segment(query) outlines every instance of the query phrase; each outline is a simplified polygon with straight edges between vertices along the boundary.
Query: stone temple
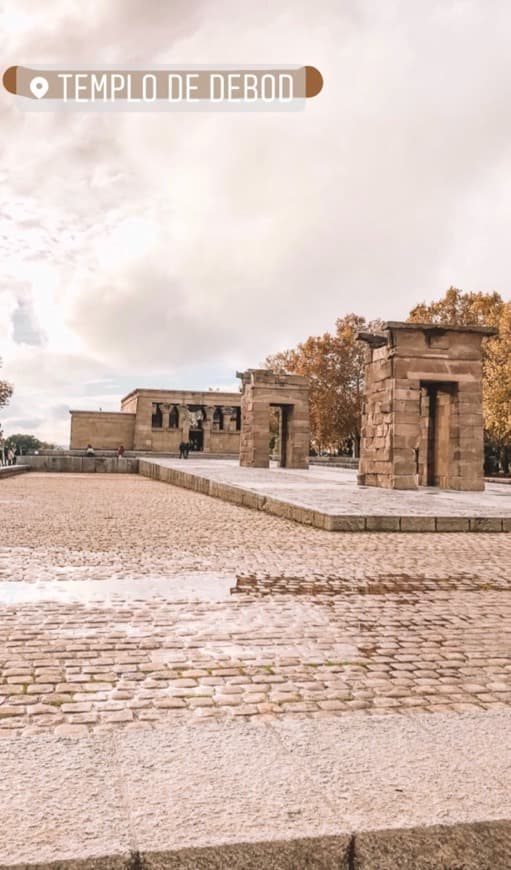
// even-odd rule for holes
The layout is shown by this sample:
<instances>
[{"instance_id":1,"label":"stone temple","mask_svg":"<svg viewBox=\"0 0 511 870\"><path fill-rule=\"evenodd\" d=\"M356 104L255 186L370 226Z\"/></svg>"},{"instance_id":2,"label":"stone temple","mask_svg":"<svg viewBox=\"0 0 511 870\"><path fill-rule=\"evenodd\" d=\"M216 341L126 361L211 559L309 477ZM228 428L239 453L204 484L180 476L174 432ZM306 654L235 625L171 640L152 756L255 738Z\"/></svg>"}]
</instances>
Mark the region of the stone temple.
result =
<instances>
[{"instance_id":1,"label":"stone temple","mask_svg":"<svg viewBox=\"0 0 511 870\"><path fill-rule=\"evenodd\" d=\"M125 450L143 453L177 453L182 441L190 442L194 451L218 455L240 455L240 465L256 467L269 467L270 415L278 411L279 428L278 437L280 467L307 468L310 438L308 382L301 376L277 373L269 370L250 369L238 375L242 382L242 392L195 391L135 389L122 399L120 412L71 410L70 448L83 451L89 443L96 449L111 450L123 445Z\"/></svg>"},{"instance_id":2,"label":"stone temple","mask_svg":"<svg viewBox=\"0 0 511 870\"><path fill-rule=\"evenodd\" d=\"M240 445L241 413L241 397L239 392L194 391L143 389L135 389L121 400L121 412L112 412L71 410L70 449L85 449L90 442L96 449L116 449L122 444L126 450L135 450L141 452L177 452L181 441L189 441L198 452L222 454L238 454Z\"/></svg>"},{"instance_id":3,"label":"stone temple","mask_svg":"<svg viewBox=\"0 0 511 870\"><path fill-rule=\"evenodd\" d=\"M482 339L497 333L493 328L450 326L404 322L386 322L379 333L360 333L358 338L366 344L364 389L358 481L359 485L409 490L425 485L451 490L484 490L483 461ZM126 450L142 453L177 453L181 441L190 442L194 451L231 457L239 455L241 467L268 468L270 459L270 418L278 418L278 458L280 467L307 469L310 442L309 385L305 377L263 369L249 369L236 375L242 380L241 392L135 389L122 399L120 412L71 411L71 449L85 449L89 443L98 449L115 449L122 444Z\"/></svg>"},{"instance_id":4,"label":"stone temple","mask_svg":"<svg viewBox=\"0 0 511 870\"><path fill-rule=\"evenodd\" d=\"M401 489L416 489L419 485L455 490L483 490L482 338L497 334L493 328L445 326L404 322L387 322L379 334L360 333L358 338L366 343L365 380L358 482L362 485Z\"/></svg>"}]
</instances>

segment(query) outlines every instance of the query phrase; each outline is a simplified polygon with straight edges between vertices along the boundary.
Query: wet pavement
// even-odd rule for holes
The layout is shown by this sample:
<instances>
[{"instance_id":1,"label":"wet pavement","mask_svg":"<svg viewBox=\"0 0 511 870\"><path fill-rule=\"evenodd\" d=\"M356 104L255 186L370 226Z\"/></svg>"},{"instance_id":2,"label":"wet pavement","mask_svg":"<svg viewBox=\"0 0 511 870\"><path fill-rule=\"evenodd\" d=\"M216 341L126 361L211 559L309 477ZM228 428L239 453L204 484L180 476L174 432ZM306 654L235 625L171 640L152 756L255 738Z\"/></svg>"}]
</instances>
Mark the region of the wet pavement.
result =
<instances>
[{"instance_id":1,"label":"wet pavement","mask_svg":"<svg viewBox=\"0 0 511 870\"><path fill-rule=\"evenodd\" d=\"M65 580L25 582L0 581L0 602L7 605L43 602L79 603L83 605L95 603L114 606L120 601L131 601L136 602L156 599L166 601L186 602L193 601L220 601L229 599L235 578L230 575L197 572L189 575L183 573L176 577L162 578L145 577L138 580L131 579L128 583L123 579L109 580Z\"/></svg>"},{"instance_id":2,"label":"wet pavement","mask_svg":"<svg viewBox=\"0 0 511 870\"><path fill-rule=\"evenodd\" d=\"M240 508L199 494L135 476L29 474L1 482L0 509L9 517L10 541L3 540L0 559L0 735L56 734L81 736L112 729L146 730L176 721L194 723L201 719L283 721L291 718L326 719L351 715L493 712L511 707L511 644L510 621L511 535L332 534Z\"/></svg>"}]
</instances>

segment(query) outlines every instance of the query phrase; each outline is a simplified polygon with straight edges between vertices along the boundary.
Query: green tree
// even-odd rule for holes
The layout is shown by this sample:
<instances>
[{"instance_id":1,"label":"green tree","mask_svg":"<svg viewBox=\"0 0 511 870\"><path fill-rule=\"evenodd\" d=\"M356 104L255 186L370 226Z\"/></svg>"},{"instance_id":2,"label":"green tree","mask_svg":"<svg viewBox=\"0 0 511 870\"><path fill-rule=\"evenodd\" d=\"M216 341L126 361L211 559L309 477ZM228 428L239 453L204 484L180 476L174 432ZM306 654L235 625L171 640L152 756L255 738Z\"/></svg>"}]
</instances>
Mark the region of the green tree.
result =
<instances>
[{"instance_id":1,"label":"green tree","mask_svg":"<svg viewBox=\"0 0 511 870\"><path fill-rule=\"evenodd\" d=\"M13 388L11 384L4 380L0 380L0 408L5 407L8 403L11 397L13 392ZM0 360L0 368L2 364L1 357Z\"/></svg>"},{"instance_id":2,"label":"green tree","mask_svg":"<svg viewBox=\"0 0 511 870\"><path fill-rule=\"evenodd\" d=\"M17 447L21 450L23 454L37 450L46 449L52 449L55 445L42 441L32 435L19 433L11 435L7 438L5 443L7 448L11 447L13 448Z\"/></svg>"}]
</instances>

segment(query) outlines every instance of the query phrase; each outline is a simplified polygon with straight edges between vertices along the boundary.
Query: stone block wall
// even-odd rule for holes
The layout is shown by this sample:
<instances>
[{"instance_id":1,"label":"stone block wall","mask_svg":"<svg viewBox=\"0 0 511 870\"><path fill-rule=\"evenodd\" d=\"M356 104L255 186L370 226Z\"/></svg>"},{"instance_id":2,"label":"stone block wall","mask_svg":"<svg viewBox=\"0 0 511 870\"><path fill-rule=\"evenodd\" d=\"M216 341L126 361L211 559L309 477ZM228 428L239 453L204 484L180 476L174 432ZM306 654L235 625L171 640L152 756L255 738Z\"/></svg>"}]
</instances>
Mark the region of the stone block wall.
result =
<instances>
[{"instance_id":1,"label":"stone block wall","mask_svg":"<svg viewBox=\"0 0 511 870\"><path fill-rule=\"evenodd\" d=\"M361 455L359 465L359 476L365 485L392 487L392 430L394 387L392 376L392 366L385 347L377 348L373 351L368 346L366 350L365 385L361 434ZM406 437L404 432L401 437Z\"/></svg>"},{"instance_id":2,"label":"stone block wall","mask_svg":"<svg viewBox=\"0 0 511 870\"><path fill-rule=\"evenodd\" d=\"M85 449L90 442L95 449L117 449L122 443L127 451L134 448L135 413L113 412L71 411L70 449Z\"/></svg>"}]
</instances>

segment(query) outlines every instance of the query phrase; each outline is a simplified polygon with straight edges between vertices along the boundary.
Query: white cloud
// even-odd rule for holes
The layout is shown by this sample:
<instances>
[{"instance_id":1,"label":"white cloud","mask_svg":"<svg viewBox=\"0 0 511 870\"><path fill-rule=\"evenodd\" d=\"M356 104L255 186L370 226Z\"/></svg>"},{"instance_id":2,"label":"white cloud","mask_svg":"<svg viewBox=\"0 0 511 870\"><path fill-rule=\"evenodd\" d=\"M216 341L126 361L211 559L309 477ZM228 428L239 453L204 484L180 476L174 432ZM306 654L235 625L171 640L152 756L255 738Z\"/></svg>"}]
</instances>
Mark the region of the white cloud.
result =
<instances>
[{"instance_id":1,"label":"white cloud","mask_svg":"<svg viewBox=\"0 0 511 870\"><path fill-rule=\"evenodd\" d=\"M145 378L177 387L194 376L198 387L232 380L234 369L258 364L266 354L331 327L336 316L350 311L398 320L419 300L436 297L452 282L465 289L495 289L510 297L507 228L511 205L510 170L511 8L486 0L391 0L319 0L314 4L290 2L248 4L219 0L215 3L120 0L73 5L60 0L45 4L44 17L29 0L0 5L7 63L124 63L311 63L323 71L325 90L299 114L22 114L5 91L0 99L3 128L0 149L4 208L0 217L0 336L6 369L17 388L10 411L18 419L42 419L46 437L63 439L66 423L53 420L51 408L89 401L85 382L112 378L110 388L100 385L93 399L107 407L119 382L119 395ZM45 345L16 344L12 318L19 309L21 285L32 336L44 336Z\"/></svg>"}]
</instances>

